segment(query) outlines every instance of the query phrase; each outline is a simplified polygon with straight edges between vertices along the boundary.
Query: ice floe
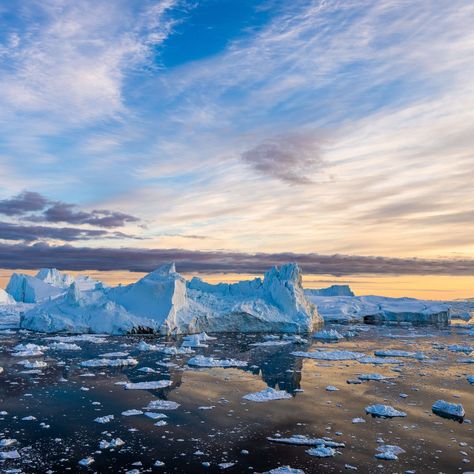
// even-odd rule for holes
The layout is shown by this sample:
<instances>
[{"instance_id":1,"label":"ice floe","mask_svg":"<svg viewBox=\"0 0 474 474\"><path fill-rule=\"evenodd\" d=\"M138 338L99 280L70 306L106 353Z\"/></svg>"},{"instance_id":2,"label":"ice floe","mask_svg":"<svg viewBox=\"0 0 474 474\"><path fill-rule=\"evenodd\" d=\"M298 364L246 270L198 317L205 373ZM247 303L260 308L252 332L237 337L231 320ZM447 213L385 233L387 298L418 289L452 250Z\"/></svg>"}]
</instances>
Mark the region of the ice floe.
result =
<instances>
[{"instance_id":1,"label":"ice floe","mask_svg":"<svg viewBox=\"0 0 474 474\"><path fill-rule=\"evenodd\" d=\"M105 367L117 367L134 366L139 363L137 359L132 358L120 359L121 358L113 359L102 358L100 359L93 359L84 361L79 364L83 367L90 367L90 368L94 367L98 368Z\"/></svg>"}]
</instances>

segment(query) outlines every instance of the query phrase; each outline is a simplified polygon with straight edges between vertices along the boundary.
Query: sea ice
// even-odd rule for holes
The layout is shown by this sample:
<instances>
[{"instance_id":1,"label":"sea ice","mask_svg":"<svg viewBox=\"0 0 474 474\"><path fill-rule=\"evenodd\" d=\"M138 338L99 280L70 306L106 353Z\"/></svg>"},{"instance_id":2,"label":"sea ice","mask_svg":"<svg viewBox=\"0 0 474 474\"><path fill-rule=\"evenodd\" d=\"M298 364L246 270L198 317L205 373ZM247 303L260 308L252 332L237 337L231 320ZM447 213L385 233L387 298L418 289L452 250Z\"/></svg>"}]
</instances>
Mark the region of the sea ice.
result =
<instances>
[{"instance_id":1,"label":"sea ice","mask_svg":"<svg viewBox=\"0 0 474 474\"><path fill-rule=\"evenodd\" d=\"M318 448L313 448L306 450L306 453L310 454L311 456L320 457L318 458L332 457L334 456L336 452L333 448L329 447L316 447Z\"/></svg>"},{"instance_id":2,"label":"sea ice","mask_svg":"<svg viewBox=\"0 0 474 474\"><path fill-rule=\"evenodd\" d=\"M452 403L442 400L437 400L432 406L432 411L437 415L444 417L455 419L461 421L465 414L464 408L463 408L462 404L458 404Z\"/></svg>"}]
</instances>

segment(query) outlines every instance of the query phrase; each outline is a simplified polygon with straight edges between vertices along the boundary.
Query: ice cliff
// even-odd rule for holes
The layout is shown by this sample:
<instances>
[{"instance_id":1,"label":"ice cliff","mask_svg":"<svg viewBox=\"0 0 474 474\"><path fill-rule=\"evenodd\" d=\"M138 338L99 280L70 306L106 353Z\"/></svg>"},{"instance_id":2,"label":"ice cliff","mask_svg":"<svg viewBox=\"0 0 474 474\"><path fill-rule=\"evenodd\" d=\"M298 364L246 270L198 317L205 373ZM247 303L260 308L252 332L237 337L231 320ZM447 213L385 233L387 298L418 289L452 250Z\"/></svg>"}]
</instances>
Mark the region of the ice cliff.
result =
<instances>
[{"instance_id":1,"label":"ice cliff","mask_svg":"<svg viewBox=\"0 0 474 474\"><path fill-rule=\"evenodd\" d=\"M21 321L22 328L46 332L102 333L119 334L134 332L159 332L163 334L184 334L204 331L215 332L260 332L273 331L293 333L310 332L322 322L316 308L304 294L300 268L295 264L288 264L270 269L262 278L231 284L210 285L195 277L189 283L176 270L173 263L161 267L133 284L105 289L100 283L91 288L82 288L75 282L66 291L54 298L45 299L23 315Z\"/></svg>"}]
</instances>

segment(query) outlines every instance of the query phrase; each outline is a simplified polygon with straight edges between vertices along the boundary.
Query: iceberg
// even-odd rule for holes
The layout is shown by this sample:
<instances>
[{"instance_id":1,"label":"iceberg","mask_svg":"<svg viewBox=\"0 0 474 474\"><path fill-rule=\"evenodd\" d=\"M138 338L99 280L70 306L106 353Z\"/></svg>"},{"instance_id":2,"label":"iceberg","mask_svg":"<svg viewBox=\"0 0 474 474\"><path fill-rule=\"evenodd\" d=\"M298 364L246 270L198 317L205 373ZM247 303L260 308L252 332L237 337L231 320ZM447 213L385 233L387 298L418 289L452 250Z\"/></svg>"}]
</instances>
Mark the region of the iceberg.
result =
<instances>
[{"instance_id":1,"label":"iceberg","mask_svg":"<svg viewBox=\"0 0 474 474\"><path fill-rule=\"evenodd\" d=\"M16 303L15 299L7 292L4 289L0 288L0 305L11 305Z\"/></svg>"},{"instance_id":2,"label":"iceberg","mask_svg":"<svg viewBox=\"0 0 474 474\"><path fill-rule=\"evenodd\" d=\"M408 322L422 324L448 324L451 319L451 314L449 304L436 301L419 300L411 298L394 298L379 296L323 296L315 294L313 290L306 290L305 293L310 301L316 305L319 313L325 321L339 322L360 321L371 324L386 322L393 323Z\"/></svg>"},{"instance_id":3,"label":"iceberg","mask_svg":"<svg viewBox=\"0 0 474 474\"><path fill-rule=\"evenodd\" d=\"M327 288L315 289L308 289L304 291L309 295L316 296L330 296L328 297L337 296L346 296L351 297L355 296L349 285L333 285Z\"/></svg>"},{"instance_id":4,"label":"iceberg","mask_svg":"<svg viewBox=\"0 0 474 474\"><path fill-rule=\"evenodd\" d=\"M75 281L61 294L41 302L23 314L20 322L21 328L44 332L96 333L117 334L137 333L186 334L209 332L266 332L309 333L322 322L315 306L306 297L303 290L301 272L297 264L288 264L270 269L263 278L235 283L211 285L197 278L187 281L175 270L175 265L171 263L160 267L133 284L111 288L106 288L99 284L85 290ZM197 341L189 339L183 345L191 345ZM38 279L42 285L58 289ZM203 336L195 338L203 340Z\"/></svg>"},{"instance_id":5,"label":"iceberg","mask_svg":"<svg viewBox=\"0 0 474 474\"><path fill-rule=\"evenodd\" d=\"M377 405L372 405L365 408L366 414L370 414L374 417L388 418L399 417L405 417L408 415L404 412L396 409L388 405L376 404Z\"/></svg>"}]
</instances>

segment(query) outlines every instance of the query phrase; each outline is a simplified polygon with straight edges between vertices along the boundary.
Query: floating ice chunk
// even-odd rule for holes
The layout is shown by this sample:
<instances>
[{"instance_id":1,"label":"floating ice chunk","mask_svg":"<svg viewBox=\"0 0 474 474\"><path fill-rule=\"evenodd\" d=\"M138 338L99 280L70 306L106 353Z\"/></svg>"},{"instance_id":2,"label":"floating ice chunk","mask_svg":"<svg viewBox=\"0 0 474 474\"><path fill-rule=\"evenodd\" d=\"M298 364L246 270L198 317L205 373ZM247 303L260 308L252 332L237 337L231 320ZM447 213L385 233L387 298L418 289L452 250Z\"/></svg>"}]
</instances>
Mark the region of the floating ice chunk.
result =
<instances>
[{"instance_id":1,"label":"floating ice chunk","mask_svg":"<svg viewBox=\"0 0 474 474\"><path fill-rule=\"evenodd\" d=\"M398 446L394 445L381 445L376 448L376 450L382 453L389 452L390 452L396 455L402 454L406 452L404 449Z\"/></svg>"},{"instance_id":2,"label":"floating ice chunk","mask_svg":"<svg viewBox=\"0 0 474 474\"><path fill-rule=\"evenodd\" d=\"M156 373L156 370L152 368L148 367L141 367L143 368L140 368L137 370L145 373Z\"/></svg>"},{"instance_id":3,"label":"floating ice chunk","mask_svg":"<svg viewBox=\"0 0 474 474\"><path fill-rule=\"evenodd\" d=\"M47 367L47 363L43 361L35 361L31 362L27 359L28 360L23 360L17 363L20 365L24 365L22 366L26 369L38 369Z\"/></svg>"},{"instance_id":4,"label":"floating ice chunk","mask_svg":"<svg viewBox=\"0 0 474 474\"><path fill-rule=\"evenodd\" d=\"M215 359L212 357L207 357L199 355L188 360L187 364L191 366L200 367L224 367L222 368L231 367L243 367L247 366L247 362L231 359Z\"/></svg>"},{"instance_id":5,"label":"floating ice chunk","mask_svg":"<svg viewBox=\"0 0 474 474\"><path fill-rule=\"evenodd\" d=\"M341 447L345 447L344 443L338 443L327 439L321 438L310 438L305 435L294 435L288 438L278 437L267 437L268 440L276 443L296 445L309 446L318 446Z\"/></svg>"},{"instance_id":6,"label":"floating ice chunk","mask_svg":"<svg viewBox=\"0 0 474 474\"><path fill-rule=\"evenodd\" d=\"M398 460L398 456L394 453L391 451L385 451L375 455L375 458L383 460Z\"/></svg>"},{"instance_id":7,"label":"floating ice chunk","mask_svg":"<svg viewBox=\"0 0 474 474\"><path fill-rule=\"evenodd\" d=\"M282 467L275 468L269 471L267 471L263 474L305 474L304 470L292 468L289 466L280 466Z\"/></svg>"},{"instance_id":8,"label":"floating ice chunk","mask_svg":"<svg viewBox=\"0 0 474 474\"><path fill-rule=\"evenodd\" d=\"M17 450L13 450L11 451L6 451L0 452L0 460L11 460L18 459L21 457L18 451Z\"/></svg>"},{"instance_id":9,"label":"floating ice chunk","mask_svg":"<svg viewBox=\"0 0 474 474\"><path fill-rule=\"evenodd\" d=\"M20 344L16 345L13 349L15 352L12 353L12 356L19 357L33 357L40 356L44 355L43 351L49 348L45 346L41 346L36 344L29 343L27 344Z\"/></svg>"},{"instance_id":10,"label":"floating ice chunk","mask_svg":"<svg viewBox=\"0 0 474 474\"><path fill-rule=\"evenodd\" d=\"M330 385L326 387L326 391L330 391L331 392L335 391L339 391L339 389L337 387Z\"/></svg>"},{"instance_id":11,"label":"floating ice chunk","mask_svg":"<svg viewBox=\"0 0 474 474\"><path fill-rule=\"evenodd\" d=\"M333 329L329 329L331 330L322 330L315 333L311 336L315 339L328 341L332 341L336 342L339 340L344 339L344 336L342 335L337 331Z\"/></svg>"},{"instance_id":12,"label":"floating ice chunk","mask_svg":"<svg viewBox=\"0 0 474 474\"><path fill-rule=\"evenodd\" d=\"M389 365L394 364L398 364L403 363L399 360L394 358L384 357L379 357L368 356L358 359L358 363L369 364L381 365L385 364Z\"/></svg>"},{"instance_id":13,"label":"floating ice chunk","mask_svg":"<svg viewBox=\"0 0 474 474\"><path fill-rule=\"evenodd\" d=\"M104 358L123 357L128 357L129 353L125 352L110 352L108 353L100 354L99 357Z\"/></svg>"},{"instance_id":14,"label":"floating ice chunk","mask_svg":"<svg viewBox=\"0 0 474 474\"><path fill-rule=\"evenodd\" d=\"M99 449L113 449L124 445L126 443L120 438L116 438L109 441L105 440L100 441L99 445Z\"/></svg>"},{"instance_id":15,"label":"floating ice chunk","mask_svg":"<svg viewBox=\"0 0 474 474\"><path fill-rule=\"evenodd\" d=\"M283 390L276 390L269 387L259 392L256 392L245 395L243 398L250 401L257 402L265 402L275 400L287 399L291 399L292 395L287 392Z\"/></svg>"},{"instance_id":16,"label":"floating ice chunk","mask_svg":"<svg viewBox=\"0 0 474 474\"><path fill-rule=\"evenodd\" d=\"M375 373L370 373L368 374L363 374L358 376L358 379L368 381L380 381L394 378L395 377L384 376L386 375Z\"/></svg>"},{"instance_id":17,"label":"floating ice chunk","mask_svg":"<svg viewBox=\"0 0 474 474\"><path fill-rule=\"evenodd\" d=\"M165 347L162 345L158 345L150 344L144 341L141 341L137 346L136 348L137 350L145 352L150 351L159 351L163 349Z\"/></svg>"},{"instance_id":18,"label":"floating ice chunk","mask_svg":"<svg viewBox=\"0 0 474 474\"><path fill-rule=\"evenodd\" d=\"M168 417L164 414L162 413L148 412L144 412L145 416L154 420L157 420L166 418Z\"/></svg>"},{"instance_id":19,"label":"floating ice chunk","mask_svg":"<svg viewBox=\"0 0 474 474\"><path fill-rule=\"evenodd\" d=\"M462 421L465 415L465 412L462 404L458 404L452 403L442 400L437 400L432 406L433 413L439 416L452 419L459 421Z\"/></svg>"},{"instance_id":20,"label":"floating ice chunk","mask_svg":"<svg viewBox=\"0 0 474 474\"><path fill-rule=\"evenodd\" d=\"M179 408L180 404L172 401L170 400L152 400L145 408L145 409L150 410L161 410L159 411L175 410Z\"/></svg>"},{"instance_id":21,"label":"floating ice chunk","mask_svg":"<svg viewBox=\"0 0 474 474\"><path fill-rule=\"evenodd\" d=\"M126 359L93 359L81 362L80 365L83 367L90 367L90 368L94 367L98 368L105 367L117 367L134 366L138 364L138 360L133 358L128 358Z\"/></svg>"},{"instance_id":22,"label":"floating ice chunk","mask_svg":"<svg viewBox=\"0 0 474 474\"><path fill-rule=\"evenodd\" d=\"M26 416L21 419L24 421L35 421L37 418L31 415L30 416Z\"/></svg>"},{"instance_id":23,"label":"floating ice chunk","mask_svg":"<svg viewBox=\"0 0 474 474\"><path fill-rule=\"evenodd\" d=\"M106 338L105 340L106 335L90 334L80 334L82 335L60 336L54 336L47 339L61 342L67 343L72 342L86 342L98 344L102 344L107 342Z\"/></svg>"},{"instance_id":24,"label":"floating ice chunk","mask_svg":"<svg viewBox=\"0 0 474 474\"><path fill-rule=\"evenodd\" d=\"M142 415L143 413L143 411L135 409L131 409L129 410L123 411L121 414L124 416L133 416Z\"/></svg>"},{"instance_id":25,"label":"floating ice chunk","mask_svg":"<svg viewBox=\"0 0 474 474\"><path fill-rule=\"evenodd\" d=\"M94 458L89 456L89 457L84 458L79 461L78 464L80 464L82 466L86 466L86 467L90 465L95 462Z\"/></svg>"},{"instance_id":26,"label":"floating ice chunk","mask_svg":"<svg viewBox=\"0 0 474 474\"><path fill-rule=\"evenodd\" d=\"M134 389L141 390L161 389L162 388L168 387L172 385L172 381L168 380L160 380L158 381L141 382L133 383L128 383L124 385L125 389L130 390Z\"/></svg>"},{"instance_id":27,"label":"floating ice chunk","mask_svg":"<svg viewBox=\"0 0 474 474\"><path fill-rule=\"evenodd\" d=\"M157 467L161 467L165 465L165 463L159 460L157 460L156 462L155 460L154 466Z\"/></svg>"},{"instance_id":28,"label":"floating ice chunk","mask_svg":"<svg viewBox=\"0 0 474 474\"><path fill-rule=\"evenodd\" d=\"M375 356L382 357L397 357L412 358L420 360L428 358L421 352L413 352L401 350L377 350L375 351L374 352Z\"/></svg>"},{"instance_id":29,"label":"floating ice chunk","mask_svg":"<svg viewBox=\"0 0 474 474\"><path fill-rule=\"evenodd\" d=\"M161 421L158 421L153 425L159 427L167 425L167 422L163 420L159 420Z\"/></svg>"},{"instance_id":30,"label":"floating ice chunk","mask_svg":"<svg viewBox=\"0 0 474 474\"><path fill-rule=\"evenodd\" d=\"M15 439L11 439L5 438L7 439L1 439L0 442L0 448L2 448L10 446L16 443L18 441Z\"/></svg>"},{"instance_id":31,"label":"floating ice chunk","mask_svg":"<svg viewBox=\"0 0 474 474\"><path fill-rule=\"evenodd\" d=\"M398 417L406 417L407 415L406 413L398 410L388 405L377 404L375 405L367 406L365 409L366 413L371 415L375 417L389 418Z\"/></svg>"},{"instance_id":32,"label":"floating ice chunk","mask_svg":"<svg viewBox=\"0 0 474 474\"><path fill-rule=\"evenodd\" d=\"M354 418L352 420L353 425L354 424L365 423L366 421L365 419L358 417Z\"/></svg>"},{"instance_id":33,"label":"floating ice chunk","mask_svg":"<svg viewBox=\"0 0 474 474\"><path fill-rule=\"evenodd\" d=\"M212 340L216 340L217 338L209 336L204 332L190 335L184 337L182 343L182 347L196 348L203 347L208 347L208 345L203 343Z\"/></svg>"},{"instance_id":34,"label":"floating ice chunk","mask_svg":"<svg viewBox=\"0 0 474 474\"><path fill-rule=\"evenodd\" d=\"M105 415L107 416L98 417L95 419L93 420L97 423L103 424L111 422L113 419L114 421L114 415Z\"/></svg>"},{"instance_id":35,"label":"floating ice chunk","mask_svg":"<svg viewBox=\"0 0 474 474\"><path fill-rule=\"evenodd\" d=\"M328 457L332 457L334 456L336 452L333 448L329 447L319 447L315 448L311 448L305 452L312 456L322 458Z\"/></svg>"},{"instance_id":36,"label":"floating ice chunk","mask_svg":"<svg viewBox=\"0 0 474 474\"><path fill-rule=\"evenodd\" d=\"M292 341L286 340L266 340L268 341L254 343L250 344L250 346L259 347L273 347L284 346L292 344Z\"/></svg>"},{"instance_id":37,"label":"floating ice chunk","mask_svg":"<svg viewBox=\"0 0 474 474\"><path fill-rule=\"evenodd\" d=\"M72 351L78 351L82 349L79 345L72 343L58 342L53 343L49 344L48 348L51 350Z\"/></svg>"},{"instance_id":38,"label":"floating ice chunk","mask_svg":"<svg viewBox=\"0 0 474 474\"><path fill-rule=\"evenodd\" d=\"M282 339L286 341L289 341L294 344L307 344L308 342L308 340L299 335L283 335Z\"/></svg>"},{"instance_id":39,"label":"floating ice chunk","mask_svg":"<svg viewBox=\"0 0 474 474\"><path fill-rule=\"evenodd\" d=\"M231 462L227 462L223 463L219 463L218 466L221 470L223 470L234 466L237 463Z\"/></svg>"},{"instance_id":40,"label":"floating ice chunk","mask_svg":"<svg viewBox=\"0 0 474 474\"><path fill-rule=\"evenodd\" d=\"M467 376L467 380L470 384L474 384L474 375L469 375L471 376Z\"/></svg>"},{"instance_id":41,"label":"floating ice chunk","mask_svg":"<svg viewBox=\"0 0 474 474\"><path fill-rule=\"evenodd\" d=\"M470 346L450 345L447 346L447 347L449 351L454 352L462 352L468 354L469 354L474 351L474 347Z\"/></svg>"},{"instance_id":42,"label":"floating ice chunk","mask_svg":"<svg viewBox=\"0 0 474 474\"><path fill-rule=\"evenodd\" d=\"M361 358L365 356L365 354L361 353L344 350L336 350L332 351L308 352L297 351L290 354L298 357L309 358L319 360L341 361L350 360L356 360Z\"/></svg>"}]
</instances>

